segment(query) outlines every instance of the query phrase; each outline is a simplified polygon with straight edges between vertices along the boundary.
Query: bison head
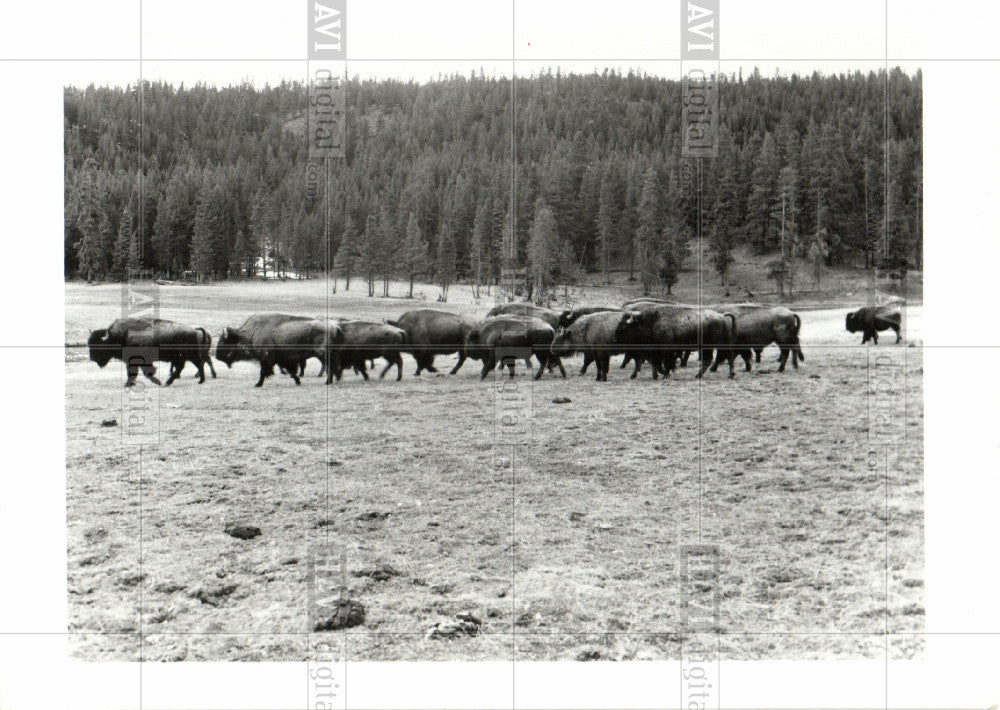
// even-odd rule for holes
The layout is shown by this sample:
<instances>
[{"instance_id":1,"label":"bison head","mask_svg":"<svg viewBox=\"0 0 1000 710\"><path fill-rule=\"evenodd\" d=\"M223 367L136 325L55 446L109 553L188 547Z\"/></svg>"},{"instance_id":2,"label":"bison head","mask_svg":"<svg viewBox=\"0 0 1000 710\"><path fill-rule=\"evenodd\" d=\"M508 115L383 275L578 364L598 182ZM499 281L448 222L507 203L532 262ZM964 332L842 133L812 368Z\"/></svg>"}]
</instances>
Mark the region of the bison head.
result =
<instances>
[{"instance_id":1,"label":"bison head","mask_svg":"<svg viewBox=\"0 0 1000 710\"><path fill-rule=\"evenodd\" d=\"M228 328L223 329L217 343L216 358L224 363L231 368L233 362L241 359L241 339L237 330Z\"/></svg>"},{"instance_id":2,"label":"bison head","mask_svg":"<svg viewBox=\"0 0 1000 710\"><path fill-rule=\"evenodd\" d=\"M96 363L102 368L106 366L109 361L115 357L116 347L110 342L108 329L99 329L91 332L87 342L88 346L90 359Z\"/></svg>"},{"instance_id":3,"label":"bison head","mask_svg":"<svg viewBox=\"0 0 1000 710\"><path fill-rule=\"evenodd\" d=\"M625 343L634 341L636 335L649 318L647 318L647 313L634 311L626 311L621 317L615 331L615 340Z\"/></svg>"},{"instance_id":4,"label":"bison head","mask_svg":"<svg viewBox=\"0 0 1000 710\"><path fill-rule=\"evenodd\" d=\"M575 320L572 310L565 310L559 315L557 323L557 329L564 329L569 327Z\"/></svg>"},{"instance_id":5,"label":"bison head","mask_svg":"<svg viewBox=\"0 0 1000 710\"><path fill-rule=\"evenodd\" d=\"M846 316L846 329L848 332L855 333L862 329L861 323L859 323L858 312L849 312Z\"/></svg>"}]
</instances>

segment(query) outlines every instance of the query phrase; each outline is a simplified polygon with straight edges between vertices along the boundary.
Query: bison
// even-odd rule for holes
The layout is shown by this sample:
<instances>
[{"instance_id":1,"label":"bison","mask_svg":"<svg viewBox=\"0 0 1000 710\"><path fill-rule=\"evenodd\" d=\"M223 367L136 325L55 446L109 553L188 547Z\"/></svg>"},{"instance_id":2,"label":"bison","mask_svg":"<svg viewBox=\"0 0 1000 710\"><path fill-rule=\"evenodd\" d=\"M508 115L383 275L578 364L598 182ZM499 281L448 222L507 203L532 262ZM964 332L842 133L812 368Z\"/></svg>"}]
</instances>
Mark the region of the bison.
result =
<instances>
[{"instance_id":1,"label":"bison","mask_svg":"<svg viewBox=\"0 0 1000 710\"><path fill-rule=\"evenodd\" d=\"M559 315L556 326L557 330L570 327L575 321L584 316L604 312L621 312L621 309L611 307L597 306L587 306L585 307L575 307L570 310L565 310Z\"/></svg>"},{"instance_id":2,"label":"bison","mask_svg":"<svg viewBox=\"0 0 1000 710\"><path fill-rule=\"evenodd\" d=\"M405 347L406 335L404 330L387 324L357 320L340 321L344 336L339 348L340 356L336 371L331 374L339 381L342 375L342 370L351 367L368 381L367 362L382 358L388 363L379 375L382 379L392 366L397 366L397 381L402 379L402 353Z\"/></svg>"},{"instance_id":3,"label":"bison","mask_svg":"<svg viewBox=\"0 0 1000 710\"><path fill-rule=\"evenodd\" d=\"M285 314L257 314L249 318L238 328L225 328L219 338L215 356L231 368L233 362L244 360L255 360L260 362L260 375L255 387L262 387L266 378L274 374L274 366L279 366L297 385L301 384L299 374L302 364L311 357L316 357L327 366L327 385L332 381L332 374L337 366L337 348L344 339L344 332L339 323Z\"/></svg>"},{"instance_id":4,"label":"bison","mask_svg":"<svg viewBox=\"0 0 1000 710\"><path fill-rule=\"evenodd\" d=\"M204 327L194 327L198 334L198 344L202 354L203 361L208 365L213 379L217 378L217 374L211 356L212 336ZM171 364L171 374L173 374L175 368Z\"/></svg>"},{"instance_id":5,"label":"bison","mask_svg":"<svg viewBox=\"0 0 1000 710\"><path fill-rule=\"evenodd\" d=\"M756 362L760 362L761 352L772 343L777 344L780 350L779 359L779 372L784 371L789 355L792 356L793 367L797 369L799 360L805 359L800 346L799 335L801 320L799 316L785 307L770 307L745 304L741 306L730 307L730 312L735 312L738 316L738 327L734 336L732 351L743 358L746 372L751 370L751 350L756 354ZM711 369L716 371L725 351L719 350Z\"/></svg>"},{"instance_id":6,"label":"bison","mask_svg":"<svg viewBox=\"0 0 1000 710\"><path fill-rule=\"evenodd\" d=\"M732 342L736 328L736 317L732 314L722 314L710 309L668 309L647 310L643 312L626 311L620 318L615 337L629 351L638 351L666 376L675 368L678 357L685 351L698 351L701 365L697 378L701 378L712 363L715 351L722 349L729 362L730 378L734 377ZM638 373L639 360L632 376Z\"/></svg>"},{"instance_id":7,"label":"bison","mask_svg":"<svg viewBox=\"0 0 1000 710\"><path fill-rule=\"evenodd\" d=\"M597 312L580 317L567 328L560 329L552 342L551 351L554 355L563 356L576 352L583 353L584 364L580 374L584 374L590 362L595 362L597 367L597 381L607 381L610 357L625 350L615 337L618 326L622 318L622 312L615 310Z\"/></svg>"},{"instance_id":8,"label":"bison","mask_svg":"<svg viewBox=\"0 0 1000 710\"><path fill-rule=\"evenodd\" d=\"M846 330L852 333L860 331L864 334L861 344L865 344L871 339L874 345L878 345L878 332L892 329L896 334L896 344L901 341L901 311L899 303L892 303L881 306L866 306L846 315Z\"/></svg>"},{"instance_id":9,"label":"bison","mask_svg":"<svg viewBox=\"0 0 1000 710\"><path fill-rule=\"evenodd\" d=\"M415 375L419 376L422 370L437 372L433 364L435 356L458 353L458 361L449 374L456 375L466 359L464 348L466 334L479 324L475 319L440 310L428 309L417 309L405 313L396 320L385 320L386 324L402 329L405 333L405 351L413 357L417 364Z\"/></svg>"},{"instance_id":10,"label":"bison","mask_svg":"<svg viewBox=\"0 0 1000 710\"><path fill-rule=\"evenodd\" d=\"M512 316L538 318L544 321L554 329L559 328L559 323L560 313L551 309L545 308L528 303L509 303L496 306L487 313L486 318L491 318L499 316Z\"/></svg>"},{"instance_id":11,"label":"bison","mask_svg":"<svg viewBox=\"0 0 1000 710\"><path fill-rule=\"evenodd\" d=\"M639 303L647 303L670 304L674 302L649 296L644 296L635 298L625 302L621 307L625 310L631 310L630 307Z\"/></svg>"},{"instance_id":12,"label":"bison","mask_svg":"<svg viewBox=\"0 0 1000 710\"><path fill-rule=\"evenodd\" d=\"M208 332L190 326L163 319L123 318L114 321L108 328L92 331L88 339L89 357L103 369L111 359L120 359L126 363L128 375L124 387L133 387L140 370L146 378L158 385L160 381L155 375L155 361L170 362L171 371L165 385L169 385L180 376L186 362L191 361L197 369L200 383L204 383L204 338Z\"/></svg>"},{"instance_id":13,"label":"bison","mask_svg":"<svg viewBox=\"0 0 1000 710\"><path fill-rule=\"evenodd\" d=\"M533 353L541 364L533 379L539 379L546 367L551 364L558 367L565 379L566 373L560 359L551 353L551 347L556 331L546 322L538 318L527 318L506 315L489 318L467 333L464 350L467 358L479 360L483 363L481 374L483 380L498 364L498 356L509 369L510 377L514 377L514 357L523 357L527 360ZM507 350L520 351L516 354L503 352Z\"/></svg>"},{"instance_id":14,"label":"bison","mask_svg":"<svg viewBox=\"0 0 1000 710\"><path fill-rule=\"evenodd\" d=\"M699 306L667 302L660 299L645 297L626 302L623 310L635 312L643 312L651 310L671 311L673 312L697 309ZM627 351L619 369L624 369L631 362L635 362L635 368L632 375L633 380L641 369L643 362L647 359L642 351ZM679 353L678 359L680 367L686 367L690 356L693 351L685 350ZM658 376L658 368L651 363L655 380Z\"/></svg>"}]
</instances>

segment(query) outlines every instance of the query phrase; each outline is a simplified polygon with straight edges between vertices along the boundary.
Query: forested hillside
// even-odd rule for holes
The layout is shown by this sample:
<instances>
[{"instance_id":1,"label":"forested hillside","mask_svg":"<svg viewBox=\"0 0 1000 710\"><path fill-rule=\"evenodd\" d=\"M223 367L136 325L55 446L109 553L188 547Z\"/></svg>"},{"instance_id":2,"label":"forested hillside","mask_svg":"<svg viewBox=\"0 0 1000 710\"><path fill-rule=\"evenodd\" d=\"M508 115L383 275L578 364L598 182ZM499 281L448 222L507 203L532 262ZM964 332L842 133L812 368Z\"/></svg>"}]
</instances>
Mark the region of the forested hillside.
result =
<instances>
[{"instance_id":1,"label":"forested hillside","mask_svg":"<svg viewBox=\"0 0 1000 710\"><path fill-rule=\"evenodd\" d=\"M657 77L607 71L599 75L546 74L516 81L515 104L510 79L458 75L427 84L352 80L348 85L348 155L332 167L331 245L325 245L322 194L309 196L306 183L305 87L295 82L265 88L143 85L141 121L138 88L65 89L65 269L67 278L122 279L129 269L143 268L172 279L194 272L200 279L241 278L265 268L311 275L335 267L340 275L366 280L371 294L390 278L433 278L444 286L461 278L481 283L495 279L501 264L526 268L532 283L545 286L574 280L582 272L628 268L651 292L670 288L690 249L698 222L696 164L680 159L680 83ZM760 75L723 77L720 93L722 131L719 158L705 160L701 185L702 230L723 283L736 246L773 256L768 268L778 285L798 271L820 279L825 266L896 262L922 266L922 79L896 70L889 73L769 78ZM514 263L502 256L513 232Z\"/></svg>"}]
</instances>

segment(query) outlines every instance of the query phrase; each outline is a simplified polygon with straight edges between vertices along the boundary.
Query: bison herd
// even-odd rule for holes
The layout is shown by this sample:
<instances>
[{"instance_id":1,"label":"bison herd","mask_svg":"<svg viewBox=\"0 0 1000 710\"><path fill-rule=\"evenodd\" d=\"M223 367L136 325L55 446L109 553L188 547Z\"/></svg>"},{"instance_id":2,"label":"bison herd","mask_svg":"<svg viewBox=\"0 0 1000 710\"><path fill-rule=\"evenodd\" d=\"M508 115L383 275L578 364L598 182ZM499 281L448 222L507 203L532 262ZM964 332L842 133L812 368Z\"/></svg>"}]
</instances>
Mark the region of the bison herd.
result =
<instances>
[{"instance_id":1,"label":"bison herd","mask_svg":"<svg viewBox=\"0 0 1000 710\"><path fill-rule=\"evenodd\" d=\"M261 368L257 388L278 369L300 384L308 359L319 360L328 385L349 369L368 379L367 369L377 360L385 361L380 378L395 366L397 380L402 378L404 352L416 361L415 375L435 371L434 358L457 353L458 361L449 374L456 374L468 358L481 362L481 380L498 366L507 366L513 378L516 359L539 362L535 378L556 370L567 376L561 359L574 354L583 355L582 375L594 363L597 381L607 381L612 356L623 355L622 368L633 362L633 379L648 362L654 379L686 366L689 356L697 352L700 364L697 379L726 362L732 379L736 358L742 358L747 372L769 344L779 347L779 371L783 371L790 356L795 369L804 358L799 339L801 318L787 308L752 304L729 304L713 307L692 306L645 298L626 302L620 307L578 307L560 312L524 303L505 304L492 309L484 320L433 309L413 310L381 323L331 316L314 317L273 313L253 315L238 327L225 327L219 336L214 357L229 366L238 361L257 361ZM205 366L216 376L211 353L212 336L204 329L161 319L124 318L91 333L88 342L90 358L102 368L113 358L127 364L126 387L134 385L139 372L157 385L155 362L171 363L167 386L177 379L188 361L196 367L200 383L205 381ZM877 344L877 332L894 329L899 342L901 315L898 303L887 306L862 308L846 315L847 331L863 333L862 345L870 340Z\"/></svg>"}]
</instances>

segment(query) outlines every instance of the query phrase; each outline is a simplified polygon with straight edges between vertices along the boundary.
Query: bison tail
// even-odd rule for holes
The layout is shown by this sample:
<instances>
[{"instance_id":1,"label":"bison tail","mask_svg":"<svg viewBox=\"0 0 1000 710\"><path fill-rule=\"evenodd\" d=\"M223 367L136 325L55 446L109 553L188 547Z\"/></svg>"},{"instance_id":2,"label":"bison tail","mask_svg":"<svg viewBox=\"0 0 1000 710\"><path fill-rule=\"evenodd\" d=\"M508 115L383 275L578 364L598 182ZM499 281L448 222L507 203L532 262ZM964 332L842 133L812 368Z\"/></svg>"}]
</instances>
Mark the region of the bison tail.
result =
<instances>
[{"instance_id":1,"label":"bison tail","mask_svg":"<svg viewBox=\"0 0 1000 710\"><path fill-rule=\"evenodd\" d=\"M797 314L793 314L795 321L795 333L797 337L800 331L801 323L801 318Z\"/></svg>"},{"instance_id":2,"label":"bison tail","mask_svg":"<svg viewBox=\"0 0 1000 710\"><path fill-rule=\"evenodd\" d=\"M736 324L736 316L731 313L727 313L723 316L731 319L731 333L734 337L737 329Z\"/></svg>"},{"instance_id":3,"label":"bison tail","mask_svg":"<svg viewBox=\"0 0 1000 710\"><path fill-rule=\"evenodd\" d=\"M384 320L385 324L389 325L393 327L399 328L401 327L398 322L393 320L386 319Z\"/></svg>"},{"instance_id":4,"label":"bison tail","mask_svg":"<svg viewBox=\"0 0 1000 710\"><path fill-rule=\"evenodd\" d=\"M206 347L210 349L212 344L212 337L205 328L201 327L195 328L202 333L203 340Z\"/></svg>"}]
</instances>

